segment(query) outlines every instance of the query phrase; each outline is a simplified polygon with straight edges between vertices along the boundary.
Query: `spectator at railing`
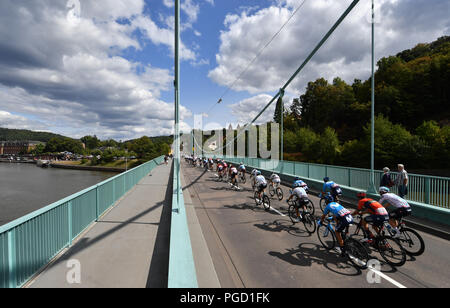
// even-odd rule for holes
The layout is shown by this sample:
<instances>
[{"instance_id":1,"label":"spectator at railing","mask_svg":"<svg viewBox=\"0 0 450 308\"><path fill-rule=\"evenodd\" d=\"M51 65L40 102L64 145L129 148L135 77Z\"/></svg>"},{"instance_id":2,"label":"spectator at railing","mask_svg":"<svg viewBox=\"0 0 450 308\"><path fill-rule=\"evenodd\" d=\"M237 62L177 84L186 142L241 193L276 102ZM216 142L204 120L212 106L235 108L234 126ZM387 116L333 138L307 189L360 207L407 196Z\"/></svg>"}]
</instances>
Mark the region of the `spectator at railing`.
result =
<instances>
[{"instance_id":1,"label":"spectator at railing","mask_svg":"<svg viewBox=\"0 0 450 308\"><path fill-rule=\"evenodd\" d=\"M384 167L383 170L384 173L381 178L380 185L380 186L385 187L389 187L389 188L393 186L394 184L393 180L391 179L390 170L388 167Z\"/></svg>"},{"instance_id":2,"label":"spectator at railing","mask_svg":"<svg viewBox=\"0 0 450 308\"><path fill-rule=\"evenodd\" d=\"M404 168L404 165L402 164L398 164L398 171L399 173L395 181L396 186L397 184L398 189L398 193L401 198L403 198L408 192L408 177L407 172Z\"/></svg>"}]
</instances>

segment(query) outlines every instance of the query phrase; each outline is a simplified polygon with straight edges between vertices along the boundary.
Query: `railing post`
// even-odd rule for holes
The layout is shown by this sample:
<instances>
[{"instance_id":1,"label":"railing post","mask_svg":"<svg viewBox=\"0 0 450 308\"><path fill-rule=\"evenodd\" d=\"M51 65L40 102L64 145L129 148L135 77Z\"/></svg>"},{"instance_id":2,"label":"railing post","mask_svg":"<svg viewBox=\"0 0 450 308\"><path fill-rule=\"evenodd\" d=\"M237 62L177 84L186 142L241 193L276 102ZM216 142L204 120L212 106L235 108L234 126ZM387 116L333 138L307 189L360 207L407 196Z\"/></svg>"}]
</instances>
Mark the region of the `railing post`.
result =
<instances>
[{"instance_id":1,"label":"railing post","mask_svg":"<svg viewBox=\"0 0 450 308\"><path fill-rule=\"evenodd\" d=\"M351 187L351 170L352 169L348 168L348 187Z\"/></svg>"},{"instance_id":2,"label":"railing post","mask_svg":"<svg viewBox=\"0 0 450 308\"><path fill-rule=\"evenodd\" d=\"M16 249L15 232L15 228L12 229L7 232L8 242L8 262L9 288L15 288L17 287L16 256Z\"/></svg>"},{"instance_id":3,"label":"railing post","mask_svg":"<svg viewBox=\"0 0 450 308\"><path fill-rule=\"evenodd\" d=\"M98 222L99 214L99 192L98 185L96 185L96 190L95 188L96 194L96 222Z\"/></svg>"},{"instance_id":4,"label":"railing post","mask_svg":"<svg viewBox=\"0 0 450 308\"><path fill-rule=\"evenodd\" d=\"M72 201L69 201L68 204L68 237L69 235L68 242L68 247L71 247L72 245L72 234L73 232L72 227L73 229L72 222L73 215L72 208Z\"/></svg>"},{"instance_id":5,"label":"railing post","mask_svg":"<svg viewBox=\"0 0 450 308\"><path fill-rule=\"evenodd\" d=\"M425 202L426 204L430 204L430 195L431 185L431 181L429 177L425 177Z\"/></svg>"}]
</instances>

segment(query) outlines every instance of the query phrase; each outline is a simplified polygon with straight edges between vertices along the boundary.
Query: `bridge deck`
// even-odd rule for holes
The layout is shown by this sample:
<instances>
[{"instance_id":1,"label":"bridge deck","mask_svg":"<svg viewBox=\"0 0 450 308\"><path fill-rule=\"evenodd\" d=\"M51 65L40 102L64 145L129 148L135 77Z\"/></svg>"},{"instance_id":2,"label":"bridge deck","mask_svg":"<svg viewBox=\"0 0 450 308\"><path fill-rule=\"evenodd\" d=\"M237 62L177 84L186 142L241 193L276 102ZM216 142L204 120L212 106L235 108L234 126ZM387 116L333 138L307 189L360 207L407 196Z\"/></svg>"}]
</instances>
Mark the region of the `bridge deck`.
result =
<instances>
[{"instance_id":1,"label":"bridge deck","mask_svg":"<svg viewBox=\"0 0 450 308\"><path fill-rule=\"evenodd\" d=\"M96 223L70 248L35 279L28 285L35 288L44 287L80 287L84 288L99 287L167 287L168 248L170 223L169 217L172 188L170 172L171 168L165 164L157 167L126 195L106 214ZM75 268L68 260L78 260L80 265L81 283L69 283L65 277Z\"/></svg>"},{"instance_id":2,"label":"bridge deck","mask_svg":"<svg viewBox=\"0 0 450 308\"><path fill-rule=\"evenodd\" d=\"M316 234L309 235L302 224L293 225L287 216L287 205L285 200L271 202L275 210L267 212L260 207L256 207L252 197L251 186L247 183L242 191L237 192L232 190L229 184L216 181L215 173L209 172L183 164L183 172L193 204L196 204L196 212L213 261L216 273L222 287L246 287L255 288L276 287L393 287L401 285L407 287L450 287L450 275L447 269L450 262L450 242L426 233L419 232L425 240L426 250L424 254L416 258L408 257L405 266L394 268L381 262L381 272L384 276L379 284L370 284L366 278L375 276L369 270L359 271L335 253L327 251L322 247ZM316 216L320 211L317 197L311 196L316 208ZM285 197L289 188L283 187ZM372 255L382 261L378 254Z\"/></svg>"}]
</instances>

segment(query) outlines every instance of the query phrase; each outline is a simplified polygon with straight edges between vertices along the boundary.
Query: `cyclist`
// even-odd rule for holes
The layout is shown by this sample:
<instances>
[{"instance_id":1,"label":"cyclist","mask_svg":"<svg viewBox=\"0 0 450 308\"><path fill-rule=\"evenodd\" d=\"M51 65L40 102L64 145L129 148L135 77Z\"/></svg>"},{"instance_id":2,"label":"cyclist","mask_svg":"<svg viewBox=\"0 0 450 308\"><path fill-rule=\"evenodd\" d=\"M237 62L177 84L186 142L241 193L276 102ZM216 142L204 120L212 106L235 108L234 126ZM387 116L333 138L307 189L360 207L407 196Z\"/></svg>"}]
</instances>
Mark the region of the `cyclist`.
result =
<instances>
[{"instance_id":1,"label":"cyclist","mask_svg":"<svg viewBox=\"0 0 450 308\"><path fill-rule=\"evenodd\" d=\"M241 176L245 177L246 169L246 168L243 162L241 162L238 168L238 170Z\"/></svg>"},{"instance_id":2,"label":"cyclist","mask_svg":"<svg viewBox=\"0 0 450 308\"><path fill-rule=\"evenodd\" d=\"M252 181L252 186L255 186L256 181L255 181L257 174L260 171L256 169L253 169L251 173L250 177Z\"/></svg>"},{"instance_id":3,"label":"cyclist","mask_svg":"<svg viewBox=\"0 0 450 308\"><path fill-rule=\"evenodd\" d=\"M325 195L328 190L329 190L334 201L339 202L339 196L343 195L342 194L342 190L339 185L329 179L329 177L325 177L323 180L324 182L322 195Z\"/></svg>"},{"instance_id":4,"label":"cyclist","mask_svg":"<svg viewBox=\"0 0 450 308\"><path fill-rule=\"evenodd\" d=\"M363 228L368 232L369 238L365 238L364 241L368 241L370 243L374 237L372 233L368 227L368 223L371 223L377 234L380 232L380 228L384 223L384 222L389 220L389 215L385 208L378 202L370 198L367 198L366 192L358 192L357 196L359 200L357 209L352 213L352 217L353 216L360 214L362 215L367 214L370 214L362 219L362 224Z\"/></svg>"},{"instance_id":5,"label":"cyclist","mask_svg":"<svg viewBox=\"0 0 450 308\"><path fill-rule=\"evenodd\" d=\"M270 176L269 182L270 180L270 183L274 186L272 187L276 188L280 185L281 181L281 180L278 174L274 173Z\"/></svg>"},{"instance_id":6,"label":"cyclist","mask_svg":"<svg viewBox=\"0 0 450 308\"><path fill-rule=\"evenodd\" d=\"M265 178L261 173L262 172L258 171L256 172L255 183L259 195L259 199L262 200L261 194L265 192L265 190L267 187L267 182Z\"/></svg>"},{"instance_id":7,"label":"cyclist","mask_svg":"<svg viewBox=\"0 0 450 308\"><path fill-rule=\"evenodd\" d=\"M306 211L306 205L308 204L309 200L308 195L306 191L301 185L300 183L295 182L293 185L293 189L290 196L286 201L288 203L294 198L296 198L296 205L299 209L301 207L303 211L302 213L299 213L300 219L304 219L302 214Z\"/></svg>"},{"instance_id":8,"label":"cyclist","mask_svg":"<svg viewBox=\"0 0 450 308\"><path fill-rule=\"evenodd\" d=\"M223 159L222 161L224 172L224 174L226 174L228 170L228 165Z\"/></svg>"},{"instance_id":9,"label":"cyclist","mask_svg":"<svg viewBox=\"0 0 450 308\"><path fill-rule=\"evenodd\" d=\"M308 194L309 190L309 189L306 183L298 177L296 177L294 181L294 183L293 186L295 187L294 185L297 184L298 184L298 186L303 188Z\"/></svg>"},{"instance_id":10,"label":"cyclist","mask_svg":"<svg viewBox=\"0 0 450 308\"><path fill-rule=\"evenodd\" d=\"M379 203L386 207L394 208L389 214L390 219L389 220L389 224L393 227L392 231L394 232L394 238L399 237L400 233L398 229L398 223L401 218L411 215L412 211L410 206L407 201L400 197L390 192L389 188L383 186L379 188L379 193L381 196Z\"/></svg>"},{"instance_id":11,"label":"cyclist","mask_svg":"<svg viewBox=\"0 0 450 308\"><path fill-rule=\"evenodd\" d=\"M229 174L231 178L231 184L235 186L238 186L237 179L238 172L237 168L230 164L229 170Z\"/></svg>"},{"instance_id":12,"label":"cyclist","mask_svg":"<svg viewBox=\"0 0 450 308\"><path fill-rule=\"evenodd\" d=\"M219 161L217 166L217 170L219 178L220 179L222 179L224 170L224 168L223 164Z\"/></svg>"},{"instance_id":13,"label":"cyclist","mask_svg":"<svg viewBox=\"0 0 450 308\"><path fill-rule=\"evenodd\" d=\"M353 223L353 218L350 211L345 208L340 204L334 201L330 195L325 197L327 205L320 220L318 222L319 227L323 222L326 216L330 213L333 217L336 223L335 233L340 247L339 246L338 252L340 250L341 256L345 256L344 242L342 236L342 234L349 225Z\"/></svg>"}]
</instances>

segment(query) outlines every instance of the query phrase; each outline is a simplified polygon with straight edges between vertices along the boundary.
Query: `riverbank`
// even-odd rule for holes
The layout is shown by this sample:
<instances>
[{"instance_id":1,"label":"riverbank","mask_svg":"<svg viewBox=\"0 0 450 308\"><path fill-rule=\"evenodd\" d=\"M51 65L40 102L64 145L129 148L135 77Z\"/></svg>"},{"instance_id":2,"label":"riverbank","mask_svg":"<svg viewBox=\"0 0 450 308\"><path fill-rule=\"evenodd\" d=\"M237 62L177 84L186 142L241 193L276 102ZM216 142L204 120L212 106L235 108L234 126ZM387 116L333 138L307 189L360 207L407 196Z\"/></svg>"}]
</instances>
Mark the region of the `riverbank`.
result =
<instances>
[{"instance_id":1,"label":"riverbank","mask_svg":"<svg viewBox=\"0 0 450 308\"><path fill-rule=\"evenodd\" d=\"M98 166L90 166L73 163L59 162L53 162L49 165L53 168L69 169L76 170L80 170L99 171L103 171L120 173L126 171L126 167L118 167Z\"/></svg>"}]
</instances>

